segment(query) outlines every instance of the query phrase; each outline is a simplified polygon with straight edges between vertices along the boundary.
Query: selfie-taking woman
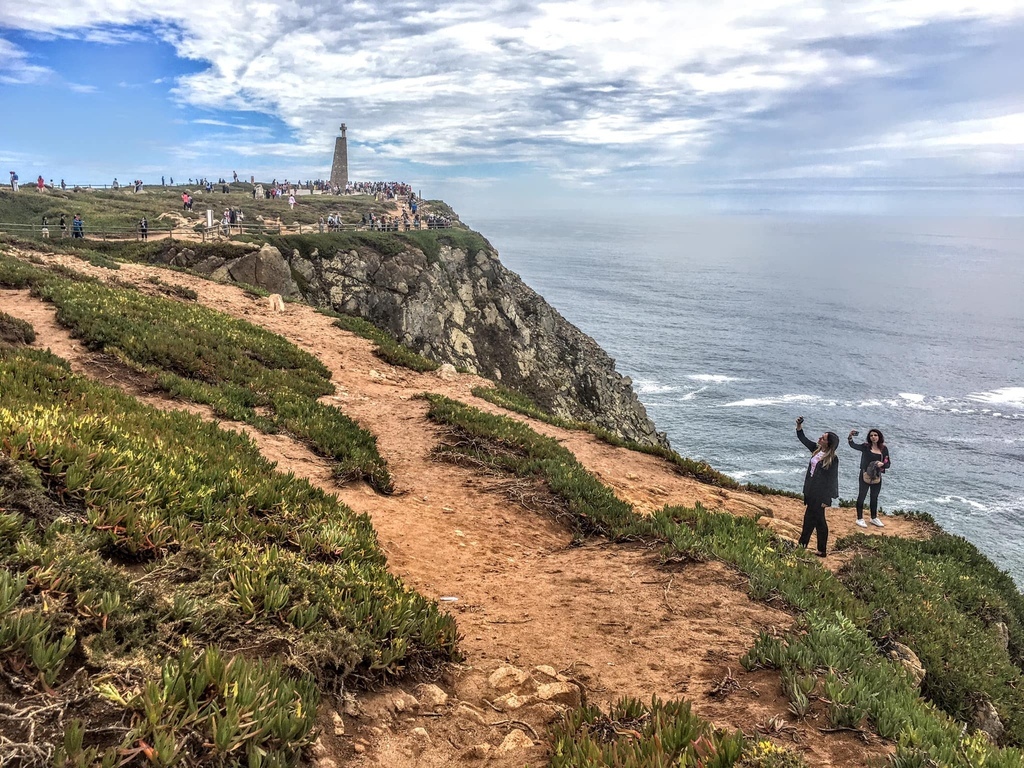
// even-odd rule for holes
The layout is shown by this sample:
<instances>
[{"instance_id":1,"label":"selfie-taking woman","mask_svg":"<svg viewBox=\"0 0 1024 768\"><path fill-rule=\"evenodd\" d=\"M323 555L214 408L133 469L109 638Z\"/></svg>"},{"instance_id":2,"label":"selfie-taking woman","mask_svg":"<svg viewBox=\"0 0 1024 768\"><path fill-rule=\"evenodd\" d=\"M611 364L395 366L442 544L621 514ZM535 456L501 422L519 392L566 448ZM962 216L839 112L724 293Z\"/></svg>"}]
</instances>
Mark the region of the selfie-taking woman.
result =
<instances>
[{"instance_id":1,"label":"selfie-taking woman","mask_svg":"<svg viewBox=\"0 0 1024 768\"><path fill-rule=\"evenodd\" d=\"M866 442L857 444L853 438L859 434L856 430L850 432L848 439L850 447L861 452L860 470L858 475L859 491L856 505L857 515L856 524L861 527L868 527L863 518L863 510L865 498L870 492L869 504L871 523L879 527L884 527L884 523L877 517L878 500L883 474L890 467L890 457L881 432L877 429L871 429L868 433Z\"/></svg>"},{"instance_id":2,"label":"selfie-taking woman","mask_svg":"<svg viewBox=\"0 0 1024 768\"><path fill-rule=\"evenodd\" d=\"M800 547L806 547L809 543L811 532L816 530L817 540L817 555L822 558L827 555L828 528L825 516L825 510L838 495L838 472L839 460L835 453L839 443L838 435L832 432L823 433L816 443L805 436L802 428L803 416L796 420L797 438L813 453L805 475L803 494L806 507L801 536L799 541Z\"/></svg>"}]
</instances>

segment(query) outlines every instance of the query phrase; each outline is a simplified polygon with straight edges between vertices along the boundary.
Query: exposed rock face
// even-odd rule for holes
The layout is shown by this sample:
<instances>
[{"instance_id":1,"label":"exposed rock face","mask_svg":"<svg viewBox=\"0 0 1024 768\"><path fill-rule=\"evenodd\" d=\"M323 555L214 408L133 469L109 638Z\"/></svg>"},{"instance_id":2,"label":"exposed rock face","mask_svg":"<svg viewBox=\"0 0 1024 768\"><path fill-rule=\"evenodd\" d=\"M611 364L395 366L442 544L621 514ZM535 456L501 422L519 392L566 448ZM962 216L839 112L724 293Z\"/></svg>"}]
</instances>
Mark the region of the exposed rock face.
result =
<instances>
[{"instance_id":1,"label":"exposed rock face","mask_svg":"<svg viewBox=\"0 0 1024 768\"><path fill-rule=\"evenodd\" d=\"M528 394L543 407L560 416L594 423L638 443L668 445L665 435L657 432L631 387L632 382L615 371L614 361L589 337L567 321L498 260L496 253L484 250L471 254L442 245L437 259L430 259L415 248L391 256L366 249L317 254L307 260L294 252L290 261L292 273L301 276L301 294L310 303L361 317L389 330L404 344L426 356L474 371Z\"/></svg>"}]
</instances>

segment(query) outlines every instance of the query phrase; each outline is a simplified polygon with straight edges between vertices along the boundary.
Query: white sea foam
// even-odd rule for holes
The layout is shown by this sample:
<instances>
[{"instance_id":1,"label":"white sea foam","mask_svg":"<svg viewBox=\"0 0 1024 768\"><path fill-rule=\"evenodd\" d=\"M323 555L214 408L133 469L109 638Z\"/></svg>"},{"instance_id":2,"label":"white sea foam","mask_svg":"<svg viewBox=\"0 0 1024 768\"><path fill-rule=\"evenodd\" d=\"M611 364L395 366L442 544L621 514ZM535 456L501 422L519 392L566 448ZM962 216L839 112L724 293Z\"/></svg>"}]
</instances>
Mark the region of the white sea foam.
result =
<instances>
[{"instance_id":1,"label":"white sea foam","mask_svg":"<svg viewBox=\"0 0 1024 768\"><path fill-rule=\"evenodd\" d=\"M725 375L717 374L696 374L685 377L691 380L699 382L716 383L716 384L734 382L747 381L747 379Z\"/></svg>"},{"instance_id":2,"label":"white sea foam","mask_svg":"<svg viewBox=\"0 0 1024 768\"><path fill-rule=\"evenodd\" d=\"M723 404L721 407L758 407L778 405L797 404L819 404L823 405L830 404L835 405L834 401L826 401L817 396L804 394L787 394L783 396L759 398L749 398Z\"/></svg>"},{"instance_id":3,"label":"white sea foam","mask_svg":"<svg viewBox=\"0 0 1024 768\"><path fill-rule=\"evenodd\" d=\"M987 392L972 393L968 396L971 400L992 405L1015 407L1016 408L1024 408L1024 387L1006 387Z\"/></svg>"},{"instance_id":4,"label":"white sea foam","mask_svg":"<svg viewBox=\"0 0 1024 768\"><path fill-rule=\"evenodd\" d=\"M907 401L917 403L924 402L925 396L921 394L913 393L899 393L899 397Z\"/></svg>"},{"instance_id":5,"label":"white sea foam","mask_svg":"<svg viewBox=\"0 0 1024 768\"><path fill-rule=\"evenodd\" d=\"M796 470L790 469L771 469L744 471L734 472L730 473L733 478L738 480L742 480L752 476L759 476L782 475L792 474L795 472L801 472L805 471L801 468Z\"/></svg>"},{"instance_id":6,"label":"white sea foam","mask_svg":"<svg viewBox=\"0 0 1024 768\"><path fill-rule=\"evenodd\" d=\"M655 380L645 379L634 379L633 382L638 395L662 394L674 392L678 391L678 387L661 383Z\"/></svg>"},{"instance_id":7,"label":"white sea foam","mask_svg":"<svg viewBox=\"0 0 1024 768\"><path fill-rule=\"evenodd\" d=\"M939 497L931 500L932 503L947 505L948 504L955 504L966 505L978 511L987 511L988 507L982 503L960 496L950 495Z\"/></svg>"},{"instance_id":8,"label":"white sea foam","mask_svg":"<svg viewBox=\"0 0 1024 768\"><path fill-rule=\"evenodd\" d=\"M689 401L694 399L699 394L705 391L708 387L701 387L697 389L687 393L680 398L678 398L682 401Z\"/></svg>"}]
</instances>

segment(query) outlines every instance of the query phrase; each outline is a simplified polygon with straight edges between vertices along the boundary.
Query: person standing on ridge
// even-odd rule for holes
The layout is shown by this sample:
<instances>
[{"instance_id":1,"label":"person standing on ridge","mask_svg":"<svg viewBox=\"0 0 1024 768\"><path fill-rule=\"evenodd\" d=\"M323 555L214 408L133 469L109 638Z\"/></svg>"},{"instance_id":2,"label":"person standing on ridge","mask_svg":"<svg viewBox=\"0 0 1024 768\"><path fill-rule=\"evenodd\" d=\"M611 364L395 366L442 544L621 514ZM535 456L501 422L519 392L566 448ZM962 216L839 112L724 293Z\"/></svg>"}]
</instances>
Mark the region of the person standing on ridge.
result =
<instances>
[{"instance_id":1,"label":"person standing on ridge","mask_svg":"<svg viewBox=\"0 0 1024 768\"><path fill-rule=\"evenodd\" d=\"M19 178L17 173L13 169L10 173L10 181L11 187L13 192L19 192Z\"/></svg>"},{"instance_id":2,"label":"person standing on ridge","mask_svg":"<svg viewBox=\"0 0 1024 768\"><path fill-rule=\"evenodd\" d=\"M816 531L817 547L816 554L820 557L827 557L828 526L825 515L826 509L838 495L838 474L839 460L835 453L839 443L839 436L833 432L823 433L816 443L805 436L803 430L803 416L796 419L796 429L797 437L812 453L805 477L803 488L803 494L806 507L801 535L799 541L800 547L807 548L812 531Z\"/></svg>"},{"instance_id":3,"label":"person standing on ridge","mask_svg":"<svg viewBox=\"0 0 1024 768\"><path fill-rule=\"evenodd\" d=\"M848 437L850 447L861 452L861 459L858 477L859 492L856 505L857 515L856 524L864 529L867 525L862 516L865 498L870 490L870 522L877 527L884 527L884 523L877 516L878 500L883 474L890 466L890 457L882 433L877 428L868 431L866 443L857 444L853 438L859 434L856 430L851 431Z\"/></svg>"},{"instance_id":4,"label":"person standing on ridge","mask_svg":"<svg viewBox=\"0 0 1024 768\"><path fill-rule=\"evenodd\" d=\"M142 241L148 241L148 221L144 215L139 222L139 229L140 237Z\"/></svg>"}]
</instances>

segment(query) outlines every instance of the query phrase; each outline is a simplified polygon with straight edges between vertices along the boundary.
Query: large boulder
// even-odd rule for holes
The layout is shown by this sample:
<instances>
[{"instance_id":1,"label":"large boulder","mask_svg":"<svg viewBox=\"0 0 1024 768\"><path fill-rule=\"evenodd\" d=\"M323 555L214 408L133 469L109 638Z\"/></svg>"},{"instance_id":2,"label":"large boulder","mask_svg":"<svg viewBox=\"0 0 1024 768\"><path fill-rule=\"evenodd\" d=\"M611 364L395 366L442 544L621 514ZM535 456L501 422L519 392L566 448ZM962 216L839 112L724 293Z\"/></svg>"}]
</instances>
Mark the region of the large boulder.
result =
<instances>
[{"instance_id":1,"label":"large boulder","mask_svg":"<svg viewBox=\"0 0 1024 768\"><path fill-rule=\"evenodd\" d=\"M290 266L276 247L266 244L256 253L248 254L230 263L228 273L235 282L244 283L264 289L269 292L291 297L296 296L299 292L296 284L292 277Z\"/></svg>"}]
</instances>

